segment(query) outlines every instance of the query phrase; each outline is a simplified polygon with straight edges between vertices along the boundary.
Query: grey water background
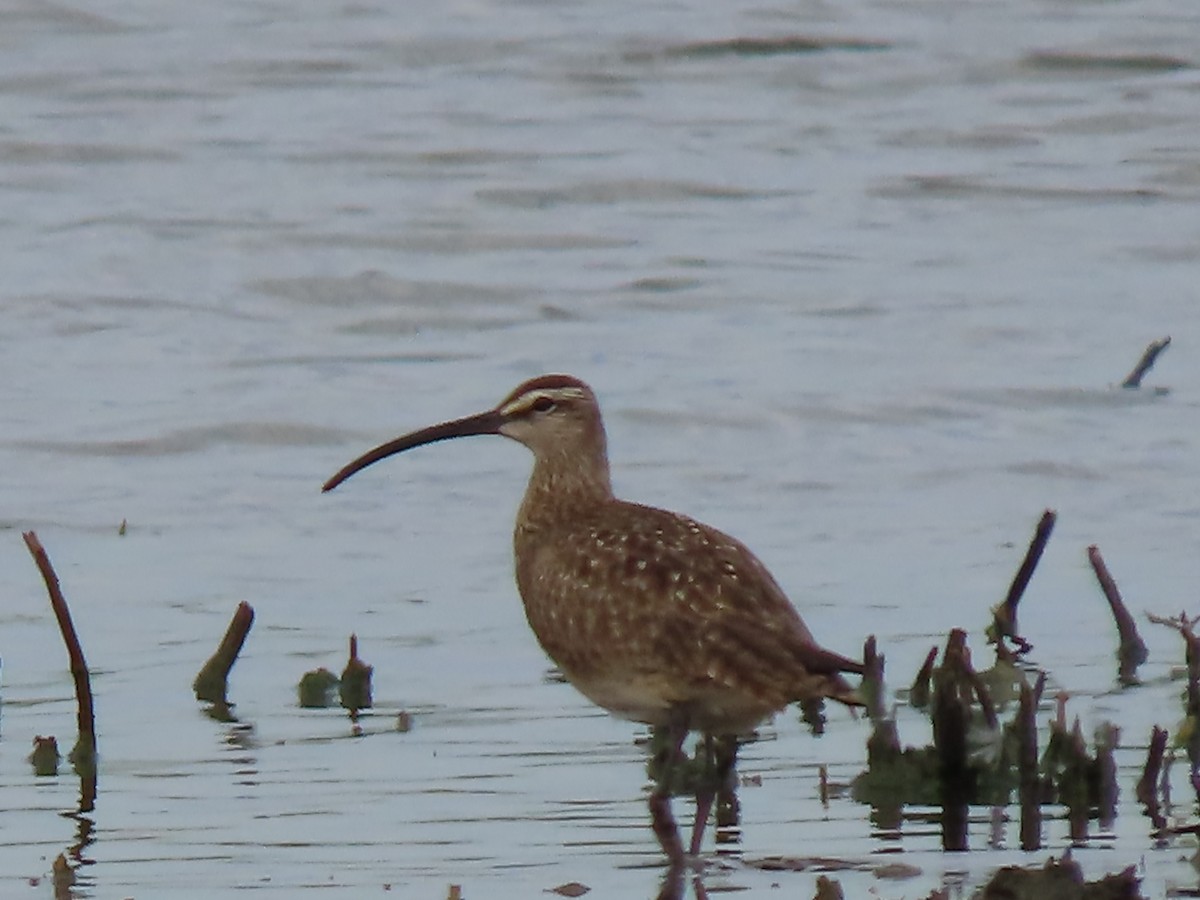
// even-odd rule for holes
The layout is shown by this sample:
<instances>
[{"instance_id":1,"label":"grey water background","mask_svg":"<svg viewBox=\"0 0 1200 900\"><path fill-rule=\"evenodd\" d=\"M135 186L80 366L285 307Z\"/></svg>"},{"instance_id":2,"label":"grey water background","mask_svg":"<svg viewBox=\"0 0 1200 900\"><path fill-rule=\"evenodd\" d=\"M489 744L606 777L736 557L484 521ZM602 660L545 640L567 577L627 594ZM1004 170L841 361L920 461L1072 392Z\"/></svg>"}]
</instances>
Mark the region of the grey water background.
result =
<instances>
[{"instance_id":1,"label":"grey water background","mask_svg":"<svg viewBox=\"0 0 1200 900\"><path fill-rule=\"evenodd\" d=\"M653 896L661 873L645 810L640 728L608 718L546 674L512 585L509 530L530 463L523 449L496 438L457 442L396 458L322 497L317 486L351 456L402 431L490 406L525 376L566 370L594 384L606 413L619 493L693 514L742 538L767 562L825 643L850 654L875 633L896 688L952 625L969 628L978 660L989 606L1001 599L1043 507L1059 510L1059 525L1021 609L1021 628L1087 731L1107 718L1122 726L1120 816L1075 852L1090 876L1138 863L1150 896L1197 884L1187 837L1158 845L1131 795L1152 724L1177 726L1179 637L1145 626L1152 654L1140 689L1116 689L1113 628L1083 552L1097 542L1136 612L1194 609L1199 521L1200 9L1182 2L511 2L3 2L0 6L0 477L3 481L0 602L0 896L50 896L50 861L87 835L75 896L406 896L529 897L574 880L599 897ZM843 783L863 769L868 723L831 709L829 734L814 741L789 711L742 753L742 847L706 879L709 888L811 897L815 873L762 872L754 863L772 855L833 857L858 866L836 874L849 896L916 897L945 884L960 896L999 864L1038 863L1069 845L1063 816L1048 809L1045 853L1020 854L1013 822L974 812L970 854L944 855L927 809L886 830L847 797L818 801L818 767ZM60 573L95 678L101 769L96 811L77 821L77 778L35 779L25 758L34 734L74 741L74 700L59 635L19 530L36 529ZM298 710L293 686L307 668L341 667L350 631L375 671L377 709L356 738L341 713ZM258 616L230 689L238 724L215 723L191 697L190 682L242 599ZM1148 379L1171 392L1113 390L1149 341L1169 333L1175 341ZM1174 816L1194 822L1197 808L1177 763ZM876 877L879 863L901 860L920 872L896 883ZM902 738L925 742L918 717L901 715ZM399 709L414 715L409 734L392 728Z\"/></svg>"}]
</instances>

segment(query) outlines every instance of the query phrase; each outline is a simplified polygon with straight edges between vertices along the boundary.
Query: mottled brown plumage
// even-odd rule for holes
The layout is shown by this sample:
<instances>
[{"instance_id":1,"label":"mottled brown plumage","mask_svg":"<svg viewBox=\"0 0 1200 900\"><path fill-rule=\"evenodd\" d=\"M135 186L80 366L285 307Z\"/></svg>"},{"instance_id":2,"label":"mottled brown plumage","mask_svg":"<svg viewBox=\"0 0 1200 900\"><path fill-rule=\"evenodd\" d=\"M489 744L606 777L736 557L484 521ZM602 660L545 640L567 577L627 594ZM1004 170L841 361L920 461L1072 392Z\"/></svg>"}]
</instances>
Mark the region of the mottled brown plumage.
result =
<instances>
[{"instance_id":1,"label":"mottled brown plumage","mask_svg":"<svg viewBox=\"0 0 1200 900\"><path fill-rule=\"evenodd\" d=\"M369 464L415 446L465 435L500 434L521 442L535 454L535 464L513 533L516 579L530 626L543 648L577 689L597 704L620 716L667 729L677 750L689 730L721 736L746 732L792 701L829 697L856 705L857 697L839 673L863 671L861 664L821 648L768 570L740 541L685 516L616 499L612 494L604 428L596 398L586 384L567 375L544 375L521 384L494 409L396 438L350 463L323 486L327 491ZM676 835L673 842L658 827L665 796L658 792L651 800L661 841L674 865L683 855ZM697 853L711 796L700 796L691 850Z\"/></svg>"}]
</instances>

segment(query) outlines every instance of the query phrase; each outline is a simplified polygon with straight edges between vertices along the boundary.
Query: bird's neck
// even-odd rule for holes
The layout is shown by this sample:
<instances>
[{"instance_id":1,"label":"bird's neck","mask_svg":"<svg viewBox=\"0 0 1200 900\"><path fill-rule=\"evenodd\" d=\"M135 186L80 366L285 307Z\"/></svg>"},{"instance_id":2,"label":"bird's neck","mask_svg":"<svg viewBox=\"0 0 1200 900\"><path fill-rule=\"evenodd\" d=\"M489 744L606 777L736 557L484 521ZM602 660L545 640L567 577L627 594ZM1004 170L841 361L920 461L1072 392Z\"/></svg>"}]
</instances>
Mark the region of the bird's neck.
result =
<instances>
[{"instance_id":1,"label":"bird's neck","mask_svg":"<svg viewBox=\"0 0 1200 900\"><path fill-rule=\"evenodd\" d=\"M537 529L554 525L566 519L574 519L613 499L609 467L603 444L586 448L577 447L545 452L536 455L534 467L518 516L518 528Z\"/></svg>"}]
</instances>

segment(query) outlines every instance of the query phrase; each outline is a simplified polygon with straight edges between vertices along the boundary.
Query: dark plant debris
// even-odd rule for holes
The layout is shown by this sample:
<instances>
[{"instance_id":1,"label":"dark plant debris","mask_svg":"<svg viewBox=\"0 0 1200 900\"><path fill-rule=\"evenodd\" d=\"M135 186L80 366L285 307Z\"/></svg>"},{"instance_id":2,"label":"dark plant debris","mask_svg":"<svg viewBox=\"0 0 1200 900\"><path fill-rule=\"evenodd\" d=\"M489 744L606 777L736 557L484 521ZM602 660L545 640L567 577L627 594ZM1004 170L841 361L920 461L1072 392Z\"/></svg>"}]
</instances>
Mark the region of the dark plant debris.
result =
<instances>
[{"instance_id":1,"label":"dark plant debris","mask_svg":"<svg viewBox=\"0 0 1200 900\"><path fill-rule=\"evenodd\" d=\"M328 669L322 667L304 673L298 684L299 704L302 708L326 708L333 705L335 692L339 684L339 678Z\"/></svg>"},{"instance_id":2,"label":"dark plant debris","mask_svg":"<svg viewBox=\"0 0 1200 900\"><path fill-rule=\"evenodd\" d=\"M1051 858L1041 868L1004 867L996 872L986 886L973 895L973 900L1090 900L1144 900L1133 865L1117 874L1110 874L1090 882L1085 881L1080 867L1067 853L1061 861Z\"/></svg>"},{"instance_id":3,"label":"dark plant debris","mask_svg":"<svg viewBox=\"0 0 1200 900\"><path fill-rule=\"evenodd\" d=\"M884 818L895 816L903 805L929 805L942 807L943 847L948 850L967 850L967 816L970 805L1008 805L1015 791L1021 802L1021 842L1024 850L1041 848L1041 806L1062 803L1074 814L1073 834L1084 838L1091 810L1099 810L1103 820L1115 815L1116 771L1112 756L1118 737L1117 730L1105 724L1097 734L1095 754L1090 753L1077 725L1068 730L1063 710L1053 724L1045 753L1038 758L1036 711L1045 683L1043 674L1031 685L1025 672L1004 662L1018 682L1014 695L1020 700L1010 721L1002 724L986 678L973 669L964 631L955 629L949 635L941 663L930 673L931 700L928 706L934 741L926 747L902 747L894 718L878 719L867 742L868 767L852 784L853 797L876 808Z\"/></svg>"},{"instance_id":4,"label":"dark plant debris","mask_svg":"<svg viewBox=\"0 0 1200 900\"><path fill-rule=\"evenodd\" d=\"M559 885L553 888L547 889L547 893L551 893L570 898L575 898L580 897L590 892L591 888L583 883L577 882L568 882Z\"/></svg>"},{"instance_id":5,"label":"dark plant debris","mask_svg":"<svg viewBox=\"0 0 1200 900\"><path fill-rule=\"evenodd\" d=\"M44 737L39 735L33 738L33 749L29 756L29 761L32 765L36 776L43 777L56 776L61 758L55 736Z\"/></svg>"}]
</instances>

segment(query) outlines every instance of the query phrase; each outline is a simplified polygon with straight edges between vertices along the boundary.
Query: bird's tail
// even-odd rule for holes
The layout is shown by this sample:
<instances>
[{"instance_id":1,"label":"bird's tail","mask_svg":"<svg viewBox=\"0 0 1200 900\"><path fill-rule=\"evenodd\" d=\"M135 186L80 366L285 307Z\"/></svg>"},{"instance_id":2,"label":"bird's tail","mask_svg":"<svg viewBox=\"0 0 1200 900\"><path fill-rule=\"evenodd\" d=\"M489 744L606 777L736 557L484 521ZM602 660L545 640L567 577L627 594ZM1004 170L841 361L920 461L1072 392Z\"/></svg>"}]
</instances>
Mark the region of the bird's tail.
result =
<instances>
[{"instance_id":1,"label":"bird's tail","mask_svg":"<svg viewBox=\"0 0 1200 900\"><path fill-rule=\"evenodd\" d=\"M825 696L851 707L865 707L865 702L857 690L851 686L841 674L833 674L827 680L827 687Z\"/></svg>"},{"instance_id":2,"label":"bird's tail","mask_svg":"<svg viewBox=\"0 0 1200 900\"><path fill-rule=\"evenodd\" d=\"M805 650L805 662L810 671L823 677L821 689L822 695L852 707L864 706L865 702L856 690L851 686L842 673L863 674L864 664L814 644Z\"/></svg>"}]
</instances>

